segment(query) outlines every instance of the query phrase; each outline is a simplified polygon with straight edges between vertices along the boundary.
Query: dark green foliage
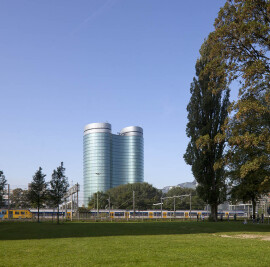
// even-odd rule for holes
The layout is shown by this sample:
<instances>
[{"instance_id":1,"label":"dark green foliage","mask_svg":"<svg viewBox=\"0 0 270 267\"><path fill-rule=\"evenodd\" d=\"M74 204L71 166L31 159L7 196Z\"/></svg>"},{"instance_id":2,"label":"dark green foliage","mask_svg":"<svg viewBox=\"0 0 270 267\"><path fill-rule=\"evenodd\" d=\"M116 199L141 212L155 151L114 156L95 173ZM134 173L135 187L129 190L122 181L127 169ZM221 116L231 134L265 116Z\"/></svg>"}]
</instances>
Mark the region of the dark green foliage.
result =
<instances>
[{"instance_id":1,"label":"dark green foliage","mask_svg":"<svg viewBox=\"0 0 270 267\"><path fill-rule=\"evenodd\" d=\"M45 181L45 177L46 175L42 173L42 169L40 166L39 169L35 174L33 177L33 181L31 182L28 197L29 195L29 199L33 207L36 207L38 210L38 223L39 221L39 210L43 205L46 199L47 195L47 184Z\"/></svg>"},{"instance_id":2,"label":"dark green foliage","mask_svg":"<svg viewBox=\"0 0 270 267\"><path fill-rule=\"evenodd\" d=\"M108 209L109 207L109 196L107 192L101 192L99 191L98 193L94 193L92 198L89 203L89 208L92 209L98 209L96 208L103 209ZM98 202L97 200L98 197ZM97 206L98 204L98 208Z\"/></svg>"},{"instance_id":3,"label":"dark green foliage","mask_svg":"<svg viewBox=\"0 0 270 267\"><path fill-rule=\"evenodd\" d=\"M225 200L226 193L225 180L225 173L222 167L216 170L214 168L214 164L223 157L224 142L216 143L215 138L218 134L222 132L222 126L228 114L227 110L229 103L229 88L223 88L215 93L209 90L209 74L202 73L208 61L209 48L206 41L202 46L200 52L201 56L196 65L196 74L197 78L194 79L190 89L191 94L191 98L187 107L188 115L188 122L186 130L187 135L190 139L184 158L187 164L192 165L192 172L198 184L197 191L200 197L206 202L211 205L211 210L212 216L215 221L217 220L217 205Z\"/></svg>"},{"instance_id":4,"label":"dark green foliage","mask_svg":"<svg viewBox=\"0 0 270 267\"><path fill-rule=\"evenodd\" d=\"M165 196L166 197L178 196L183 195L187 195L191 194L191 206L193 210L203 210L205 206L205 202L199 197L196 191L196 190L188 188L175 187L170 190L169 190ZM176 210L189 210L190 208L190 197L183 197L181 198L176 198L175 201ZM174 199L166 199L165 201L164 199L163 209L166 210L173 210L174 208Z\"/></svg>"},{"instance_id":5,"label":"dark green foliage","mask_svg":"<svg viewBox=\"0 0 270 267\"><path fill-rule=\"evenodd\" d=\"M99 193L99 208L101 209L108 208L108 200L110 195L111 208L118 209L133 209L133 191L135 191L135 205L136 209L145 210L154 208L153 204L159 202L161 197L161 191L157 189L151 185L147 183L137 183L131 184L121 185L117 187L109 189L106 193ZM97 200L97 194L95 194L89 203L89 208L96 208L97 203L96 198Z\"/></svg>"},{"instance_id":6,"label":"dark green foliage","mask_svg":"<svg viewBox=\"0 0 270 267\"><path fill-rule=\"evenodd\" d=\"M10 207L13 208L17 209L19 208L23 209L26 208L30 208L31 204L29 200L29 192L28 190L24 190L20 188L15 188L17 189L12 190L12 192L10 195Z\"/></svg>"},{"instance_id":7,"label":"dark green foliage","mask_svg":"<svg viewBox=\"0 0 270 267\"><path fill-rule=\"evenodd\" d=\"M4 192L7 181L5 178L5 176L3 172L3 171L0 170L0 206L2 205Z\"/></svg>"},{"instance_id":8,"label":"dark green foliage","mask_svg":"<svg viewBox=\"0 0 270 267\"><path fill-rule=\"evenodd\" d=\"M67 192L68 186L69 186L67 178L65 175L65 169L63 166L63 162L61 162L61 164L57 169L53 171L52 178L50 182L50 187L51 185L50 192L50 198L55 207L57 207L58 212L57 213L57 222L59 225L59 206L63 201L63 199L65 195Z\"/></svg>"}]
</instances>

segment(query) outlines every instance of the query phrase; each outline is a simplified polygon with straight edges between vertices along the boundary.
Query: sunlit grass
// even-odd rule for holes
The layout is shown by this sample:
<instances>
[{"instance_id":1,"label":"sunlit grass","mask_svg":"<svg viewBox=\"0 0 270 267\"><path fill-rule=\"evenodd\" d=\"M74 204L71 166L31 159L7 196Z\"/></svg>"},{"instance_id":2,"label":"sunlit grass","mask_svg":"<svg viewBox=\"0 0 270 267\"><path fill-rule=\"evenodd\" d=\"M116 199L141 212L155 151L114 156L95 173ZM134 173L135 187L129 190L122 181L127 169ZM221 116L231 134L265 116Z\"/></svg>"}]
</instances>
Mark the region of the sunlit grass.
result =
<instances>
[{"instance_id":1,"label":"sunlit grass","mask_svg":"<svg viewBox=\"0 0 270 267\"><path fill-rule=\"evenodd\" d=\"M209 223L205 222L148 222L146 223L67 223L59 225L47 223L0 223L0 266L93 266L98 265L123 266L194 266L198 265L213 266L270 266L270 241L263 241L259 239L229 238L242 234L249 234L270 237L270 225L262 225L252 224L244 225L238 222Z\"/></svg>"}]
</instances>

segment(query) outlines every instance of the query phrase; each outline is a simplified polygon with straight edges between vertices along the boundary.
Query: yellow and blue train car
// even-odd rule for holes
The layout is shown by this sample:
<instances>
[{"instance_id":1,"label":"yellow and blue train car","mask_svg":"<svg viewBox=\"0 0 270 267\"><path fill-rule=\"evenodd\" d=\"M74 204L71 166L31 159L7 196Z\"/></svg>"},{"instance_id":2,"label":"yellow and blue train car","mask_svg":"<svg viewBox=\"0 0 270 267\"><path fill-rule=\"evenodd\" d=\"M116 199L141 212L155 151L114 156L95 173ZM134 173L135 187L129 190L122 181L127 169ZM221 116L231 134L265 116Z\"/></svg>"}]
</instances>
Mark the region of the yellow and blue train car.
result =
<instances>
[{"instance_id":1,"label":"yellow and blue train car","mask_svg":"<svg viewBox=\"0 0 270 267\"><path fill-rule=\"evenodd\" d=\"M30 210L24 209L0 209L0 219L32 219L33 214L32 214Z\"/></svg>"},{"instance_id":2,"label":"yellow and blue train car","mask_svg":"<svg viewBox=\"0 0 270 267\"><path fill-rule=\"evenodd\" d=\"M58 213L56 209L40 209L39 211L39 215L40 219L49 219L53 217L57 218L57 213ZM71 220L71 211L67 211L67 214L65 211L61 211L60 209L59 213L59 217L64 217L69 220L70 218ZM38 216L38 210L36 209L30 209L31 213L32 213L34 218L37 218ZM74 212L73 213L74 215Z\"/></svg>"},{"instance_id":3,"label":"yellow and blue train car","mask_svg":"<svg viewBox=\"0 0 270 267\"><path fill-rule=\"evenodd\" d=\"M135 218L146 219L171 218L188 219L193 218L191 219L202 218L200 217L206 218L210 215L210 211L202 210L183 210L169 211L163 210L162 212L162 216L161 217L161 212L160 210L156 210L140 211L136 210L135 212L130 210L99 210L99 212L96 211L98 210L93 210L89 211L90 215L94 217L103 215L103 217L109 217L112 219L120 219ZM233 218L235 213L238 217L244 217L247 215L242 211L219 211L218 213L218 217L221 218L222 217L220 216Z\"/></svg>"}]
</instances>

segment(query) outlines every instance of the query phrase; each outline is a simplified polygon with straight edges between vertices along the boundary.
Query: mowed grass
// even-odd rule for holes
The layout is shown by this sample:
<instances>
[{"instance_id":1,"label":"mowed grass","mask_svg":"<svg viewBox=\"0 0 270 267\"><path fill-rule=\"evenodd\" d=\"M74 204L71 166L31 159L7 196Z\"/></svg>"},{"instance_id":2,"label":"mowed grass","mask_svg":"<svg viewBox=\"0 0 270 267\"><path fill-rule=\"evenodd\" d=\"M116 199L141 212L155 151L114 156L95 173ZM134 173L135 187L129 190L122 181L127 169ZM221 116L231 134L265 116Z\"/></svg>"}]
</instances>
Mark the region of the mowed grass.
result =
<instances>
[{"instance_id":1,"label":"mowed grass","mask_svg":"<svg viewBox=\"0 0 270 267\"><path fill-rule=\"evenodd\" d=\"M270 266L270 241L264 241L259 238L252 239L246 238L232 238L239 235L248 234L270 237L270 225L249 224L245 225L240 222L220 222L216 223L204 222L133 222L84 223L65 223L60 225L49 223L11 222L1 222L0 227L0 266L132 266L262 266Z\"/></svg>"}]
</instances>

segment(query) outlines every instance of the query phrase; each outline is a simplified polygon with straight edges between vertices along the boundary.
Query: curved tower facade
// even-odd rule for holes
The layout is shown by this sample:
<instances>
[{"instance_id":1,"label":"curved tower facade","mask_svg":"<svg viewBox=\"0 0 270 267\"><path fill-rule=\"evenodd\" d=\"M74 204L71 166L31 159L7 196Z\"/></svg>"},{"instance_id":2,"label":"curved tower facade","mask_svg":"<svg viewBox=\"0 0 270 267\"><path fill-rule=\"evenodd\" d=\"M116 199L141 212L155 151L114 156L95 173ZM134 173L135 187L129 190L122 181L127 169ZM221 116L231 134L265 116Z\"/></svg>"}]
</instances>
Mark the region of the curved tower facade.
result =
<instances>
[{"instance_id":1,"label":"curved tower facade","mask_svg":"<svg viewBox=\"0 0 270 267\"><path fill-rule=\"evenodd\" d=\"M84 205L87 206L89 201L94 193L101 191L105 192L110 188L123 184L140 182L144 182L144 155L143 130L141 127L133 126L127 127L121 130L120 135L111 134L111 125L108 123L93 123L85 126L84 131Z\"/></svg>"},{"instance_id":2,"label":"curved tower facade","mask_svg":"<svg viewBox=\"0 0 270 267\"><path fill-rule=\"evenodd\" d=\"M111 125L108 123L93 123L85 126L84 131L84 138L83 142L84 156L83 158L84 162L84 171L83 169L84 177L84 194L87 198L84 202L88 204L88 198L92 196L95 192L100 191L104 192L110 188L111 188L111 177L110 179L111 171Z\"/></svg>"}]
</instances>

